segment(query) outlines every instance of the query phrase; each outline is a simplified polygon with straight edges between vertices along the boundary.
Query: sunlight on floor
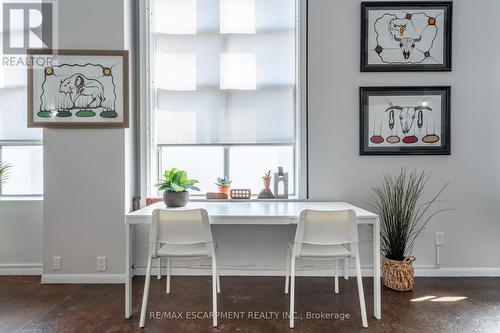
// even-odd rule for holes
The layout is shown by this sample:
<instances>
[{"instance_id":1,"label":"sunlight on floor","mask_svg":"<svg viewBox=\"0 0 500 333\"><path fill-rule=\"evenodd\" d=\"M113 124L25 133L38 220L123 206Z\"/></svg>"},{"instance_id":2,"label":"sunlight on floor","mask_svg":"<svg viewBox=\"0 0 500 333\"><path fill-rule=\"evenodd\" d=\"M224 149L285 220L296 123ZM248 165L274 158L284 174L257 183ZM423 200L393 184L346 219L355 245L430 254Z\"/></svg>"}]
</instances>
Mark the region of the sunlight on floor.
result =
<instances>
[{"instance_id":1,"label":"sunlight on floor","mask_svg":"<svg viewBox=\"0 0 500 333\"><path fill-rule=\"evenodd\" d=\"M432 296L428 295L430 296L425 296L417 298L411 299L410 302L418 302L430 300L432 302L454 302L463 300L467 298L468 297L462 296L445 296L436 298L436 296Z\"/></svg>"},{"instance_id":2,"label":"sunlight on floor","mask_svg":"<svg viewBox=\"0 0 500 333\"><path fill-rule=\"evenodd\" d=\"M468 297L460 296L449 296L447 297L442 297L430 300L432 301L430 302L454 302L466 299Z\"/></svg>"},{"instance_id":3,"label":"sunlight on floor","mask_svg":"<svg viewBox=\"0 0 500 333\"><path fill-rule=\"evenodd\" d=\"M437 296L425 296L417 298L416 298L409 300L412 302L419 302L424 301L435 298Z\"/></svg>"}]
</instances>

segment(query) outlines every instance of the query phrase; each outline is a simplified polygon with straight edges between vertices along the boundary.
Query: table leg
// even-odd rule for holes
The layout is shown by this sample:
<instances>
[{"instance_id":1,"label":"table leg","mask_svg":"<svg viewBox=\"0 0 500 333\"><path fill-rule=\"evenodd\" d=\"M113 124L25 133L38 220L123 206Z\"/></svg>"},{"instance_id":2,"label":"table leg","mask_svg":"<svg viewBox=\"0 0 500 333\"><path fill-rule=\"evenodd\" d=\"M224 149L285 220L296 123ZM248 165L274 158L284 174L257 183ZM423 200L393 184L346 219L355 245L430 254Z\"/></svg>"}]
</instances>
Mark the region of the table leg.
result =
<instances>
[{"instance_id":1,"label":"table leg","mask_svg":"<svg viewBox=\"0 0 500 333\"><path fill-rule=\"evenodd\" d=\"M373 253L374 257L373 260L374 268L373 272L374 286L374 315L377 319L381 319L381 274L380 269L381 265L380 250L380 222L378 216L374 222L373 229Z\"/></svg>"},{"instance_id":2,"label":"table leg","mask_svg":"<svg viewBox=\"0 0 500 333\"><path fill-rule=\"evenodd\" d=\"M125 318L130 318L132 314L132 275L133 277L132 268L132 253L131 249L132 245L132 227L126 217L125 228L125 288Z\"/></svg>"}]
</instances>

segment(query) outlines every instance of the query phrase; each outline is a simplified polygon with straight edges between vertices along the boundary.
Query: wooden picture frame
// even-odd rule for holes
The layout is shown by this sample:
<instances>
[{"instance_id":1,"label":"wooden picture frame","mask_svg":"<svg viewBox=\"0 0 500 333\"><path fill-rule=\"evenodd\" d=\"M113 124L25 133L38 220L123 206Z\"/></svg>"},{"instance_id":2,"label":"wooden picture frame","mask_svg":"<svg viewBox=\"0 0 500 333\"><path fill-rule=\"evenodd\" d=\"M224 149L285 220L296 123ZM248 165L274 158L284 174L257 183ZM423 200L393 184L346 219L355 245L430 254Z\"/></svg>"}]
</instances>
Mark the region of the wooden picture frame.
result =
<instances>
[{"instance_id":1,"label":"wooden picture frame","mask_svg":"<svg viewBox=\"0 0 500 333\"><path fill-rule=\"evenodd\" d=\"M360 155L451 155L451 131L450 110L451 86L443 86L399 87L392 86L388 87L360 87Z\"/></svg>"},{"instance_id":2,"label":"wooden picture frame","mask_svg":"<svg viewBox=\"0 0 500 333\"><path fill-rule=\"evenodd\" d=\"M395 1L373 2L361 2L361 33L360 68L361 72L442 71L452 71L452 14L453 4L450 0L445 2L417 1Z\"/></svg>"},{"instance_id":3,"label":"wooden picture frame","mask_svg":"<svg viewBox=\"0 0 500 333\"><path fill-rule=\"evenodd\" d=\"M27 53L30 63L28 70L28 96L27 113L28 127L55 128L129 128L129 68L128 51L122 50L67 50L29 49Z\"/></svg>"}]
</instances>

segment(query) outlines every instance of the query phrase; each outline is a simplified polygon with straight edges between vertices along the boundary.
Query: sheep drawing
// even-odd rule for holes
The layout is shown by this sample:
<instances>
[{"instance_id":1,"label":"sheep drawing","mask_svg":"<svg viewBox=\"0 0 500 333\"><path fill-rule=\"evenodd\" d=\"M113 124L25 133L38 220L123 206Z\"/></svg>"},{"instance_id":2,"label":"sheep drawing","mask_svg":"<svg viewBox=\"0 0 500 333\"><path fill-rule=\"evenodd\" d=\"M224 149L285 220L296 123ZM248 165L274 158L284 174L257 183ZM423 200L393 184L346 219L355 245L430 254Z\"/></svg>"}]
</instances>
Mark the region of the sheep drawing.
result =
<instances>
[{"instance_id":1,"label":"sheep drawing","mask_svg":"<svg viewBox=\"0 0 500 333\"><path fill-rule=\"evenodd\" d=\"M100 81L94 79L90 79L80 73L76 73L60 82L59 92L69 95L74 108L76 108L78 99L82 97L88 97L91 101L84 107L90 107L94 108L101 107L102 103L105 99L104 94L104 90L103 86Z\"/></svg>"}]
</instances>

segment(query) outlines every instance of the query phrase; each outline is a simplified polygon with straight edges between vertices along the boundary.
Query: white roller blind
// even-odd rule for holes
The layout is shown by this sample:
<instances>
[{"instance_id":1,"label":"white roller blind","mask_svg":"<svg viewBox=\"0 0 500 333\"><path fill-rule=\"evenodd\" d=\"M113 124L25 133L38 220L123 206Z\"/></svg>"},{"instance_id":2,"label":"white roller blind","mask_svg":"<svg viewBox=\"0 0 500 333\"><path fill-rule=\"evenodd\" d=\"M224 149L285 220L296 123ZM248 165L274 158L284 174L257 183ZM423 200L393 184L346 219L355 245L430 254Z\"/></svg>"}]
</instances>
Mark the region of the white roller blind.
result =
<instances>
[{"instance_id":1,"label":"white roller blind","mask_svg":"<svg viewBox=\"0 0 500 333\"><path fill-rule=\"evenodd\" d=\"M156 144L169 144L188 143L192 144L215 143L227 144L250 143L295 143L296 51L295 0L156 0L154 12L155 57L154 62L154 86L156 94L155 117Z\"/></svg>"}]
</instances>

